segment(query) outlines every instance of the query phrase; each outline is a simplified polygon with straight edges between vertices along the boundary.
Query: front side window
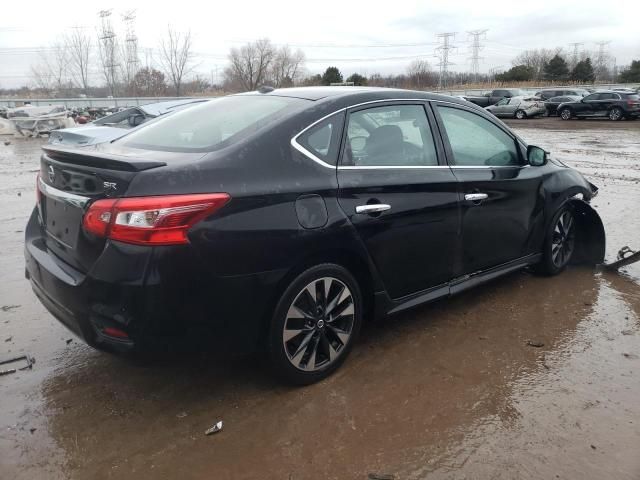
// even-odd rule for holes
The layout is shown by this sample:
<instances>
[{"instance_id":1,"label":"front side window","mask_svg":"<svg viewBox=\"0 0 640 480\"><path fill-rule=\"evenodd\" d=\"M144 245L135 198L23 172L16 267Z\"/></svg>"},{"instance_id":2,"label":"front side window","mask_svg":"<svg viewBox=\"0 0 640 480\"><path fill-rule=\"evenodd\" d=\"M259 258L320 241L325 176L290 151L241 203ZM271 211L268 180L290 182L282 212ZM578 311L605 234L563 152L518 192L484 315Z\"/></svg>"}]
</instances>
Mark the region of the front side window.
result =
<instances>
[{"instance_id":1,"label":"front side window","mask_svg":"<svg viewBox=\"0 0 640 480\"><path fill-rule=\"evenodd\" d=\"M323 161L332 165L336 165L337 161L341 133L344 120L344 112L340 112L318 123L303 133L297 138L297 142L308 151Z\"/></svg>"},{"instance_id":2,"label":"front side window","mask_svg":"<svg viewBox=\"0 0 640 480\"><path fill-rule=\"evenodd\" d=\"M453 164L459 166L519 166L521 163L514 139L497 126L479 115L465 110L438 105L438 109L453 153Z\"/></svg>"},{"instance_id":3,"label":"front side window","mask_svg":"<svg viewBox=\"0 0 640 480\"><path fill-rule=\"evenodd\" d=\"M504 98L495 104L496 106L500 106L507 105L509 103L509 99L508 98Z\"/></svg>"},{"instance_id":4,"label":"front side window","mask_svg":"<svg viewBox=\"0 0 640 480\"><path fill-rule=\"evenodd\" d=\"M354 112L349 115L347 131L347 139L342 164L349 166L435 166L438 162L434 142L424 107L420 105L396 105L371 108Z\"/></svg>"},{"instance_id":5,"label":"front side window","mask_svg":"<svg viewBox=\"0 0 640 480\"><path fill-rule=\"evenodd\" d=\"M586 102L590 101L594 101L600 99L600 94L596 93L595 93L584 97L583 101L584 100Z\"/></svg>"}]
</instances>

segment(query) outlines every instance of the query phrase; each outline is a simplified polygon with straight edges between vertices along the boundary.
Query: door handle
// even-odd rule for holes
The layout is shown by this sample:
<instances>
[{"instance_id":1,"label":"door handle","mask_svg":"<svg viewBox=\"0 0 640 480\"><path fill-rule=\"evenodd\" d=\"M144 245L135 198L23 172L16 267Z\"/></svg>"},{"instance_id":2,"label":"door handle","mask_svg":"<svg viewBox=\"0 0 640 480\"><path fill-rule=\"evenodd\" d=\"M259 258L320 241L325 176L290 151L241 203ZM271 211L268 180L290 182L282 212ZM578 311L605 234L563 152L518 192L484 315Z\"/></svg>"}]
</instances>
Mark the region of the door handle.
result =
<instances>
[{"instance_id":1,"label":"door handle","mask_svg":"<svg viewBox=\"0 0 640 480\"><path fill-rule=\"evenodd\" d=\"M465 200L467 201L476 202L480 202L488 198L488 195L485 193L471 193L469 194L465 194Z\"/></svg>"},{"instance_id":2,"label":"door handle","mask_svg":"<svg viewBox=\"0 0 640 480\"><path fill-rule=\"evenodd\" d=\"M368 204L364 205L360 205L355 207L356 214L367 214L378 213L386 211L391 209L391 206L387 204Z\"/></svg>"}]
</instances>

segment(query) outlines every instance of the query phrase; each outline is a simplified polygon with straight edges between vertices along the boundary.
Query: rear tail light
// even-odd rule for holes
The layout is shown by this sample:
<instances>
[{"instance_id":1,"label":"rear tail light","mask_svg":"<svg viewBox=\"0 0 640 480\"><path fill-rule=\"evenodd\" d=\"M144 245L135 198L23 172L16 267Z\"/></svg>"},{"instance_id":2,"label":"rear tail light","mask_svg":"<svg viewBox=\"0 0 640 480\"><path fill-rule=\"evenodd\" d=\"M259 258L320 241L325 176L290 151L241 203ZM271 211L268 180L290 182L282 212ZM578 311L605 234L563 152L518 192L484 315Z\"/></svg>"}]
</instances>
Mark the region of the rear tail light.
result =
<instances>
[{"instance_id":1,"label":"rear tail light","mask_svg":"<svg viewBox=\"0 0 640 480\"><path fill-rule=\"evenodd\" d=\"M149 197L136 197L98 200L91 204L83 219L83 225L86 231L98 236L133 244L148 245L171 245L188 243L187 233L192 226L221 208L231 199L227 193L173 195Z\"/></svg>"}]
</instances>

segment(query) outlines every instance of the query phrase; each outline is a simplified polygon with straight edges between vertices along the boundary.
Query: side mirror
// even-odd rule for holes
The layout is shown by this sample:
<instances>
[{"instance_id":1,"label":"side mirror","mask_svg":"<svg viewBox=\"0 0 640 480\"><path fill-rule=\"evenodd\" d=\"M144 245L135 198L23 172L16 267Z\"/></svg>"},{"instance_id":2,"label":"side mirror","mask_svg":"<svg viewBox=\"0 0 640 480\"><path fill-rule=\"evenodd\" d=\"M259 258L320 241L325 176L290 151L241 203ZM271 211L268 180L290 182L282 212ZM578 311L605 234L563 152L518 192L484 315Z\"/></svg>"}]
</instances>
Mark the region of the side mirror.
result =
<instances>
[{"instance_id":1,"label":"side mirror","mask_svg":"<svg viewBox=\"0 0 640 480\"><path fill-rule=\"evenodd\" d=\"M130 116L129 115L128 122L131 127L136 127L144 123L145 119L144 115L139 114L135 114Z\"/></svg>"},{"instance_id":2,"label":"side mirror","mask_svg":"<svg viewBox=\"0 0 640 480\"><path fill-rule=\"evenodd\" d=\"M548 161L549 157L549 153L543 149L537 146L529 145L527 148L527 157L528 163L532 166L541 166L545 165Z\"/></svg>"}]
</instances>

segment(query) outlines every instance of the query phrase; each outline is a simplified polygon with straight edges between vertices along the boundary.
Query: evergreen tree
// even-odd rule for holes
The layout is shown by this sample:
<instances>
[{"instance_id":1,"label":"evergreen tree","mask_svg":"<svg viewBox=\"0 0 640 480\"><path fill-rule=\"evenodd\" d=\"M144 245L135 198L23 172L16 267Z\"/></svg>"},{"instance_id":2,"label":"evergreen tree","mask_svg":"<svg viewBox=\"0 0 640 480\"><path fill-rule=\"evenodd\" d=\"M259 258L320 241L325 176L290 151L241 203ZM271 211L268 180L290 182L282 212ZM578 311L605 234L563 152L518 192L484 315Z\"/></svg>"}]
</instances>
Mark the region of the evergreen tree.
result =
<instances>
[{"instance_id":1,"label":"evergreen tree","mask_svg":"<svg viewBox=\"0 0 640 480\"><path fill-rule=\"evenodd\" d=\"M630 66L626 68L621 71L619 77L618 77L620 82L625 83L640 82L640 60L633 60Z\"/></svg>"},{"instance_id":2,"label":"evergreen tree","mask_svg":"<svg viewBox=\"0 0 640 480\"><path fill-rule=\"evenodd\" d=\"M341 73L337 67L328 67L322 76L322 81L323 85L329 85L332 83L339 83L343 82L343 77Z\"/></svg>"},{"instance_id":3,"label":"evergreen tree","mask_svg":"<svg viewBox=\"0 0 640 480\"><path fill-rule=\"evenodd\" d=\"M585 83L593 83L595 79L595 73L592 64L591 60L588 56L586 59L578 62L573 69L571 73L571 80L578 82Z\"/></svg>"},{"instance_id":4,"label":"evergreen tree","mask_svg":"<svg viewBox=\"0 0 640 480\"><path fill-rule=\"evenodd\" d=\"M567 62L560 56L557 54L544 66L544 72L547 79L552 80L563 80L567 78L569 73Z\"/></svg>"},{"instance_id":5,"label":"evergreen tree","mask_svg":"<svg viewBox=\"0 0 640 480\"><path fill-rule=\"evenodd\" d=\"M357 73L354 73L346 79L346 82L353 82L355 86L362 86L367 85L367 78Z\"/></svg>"}]
</instances>

